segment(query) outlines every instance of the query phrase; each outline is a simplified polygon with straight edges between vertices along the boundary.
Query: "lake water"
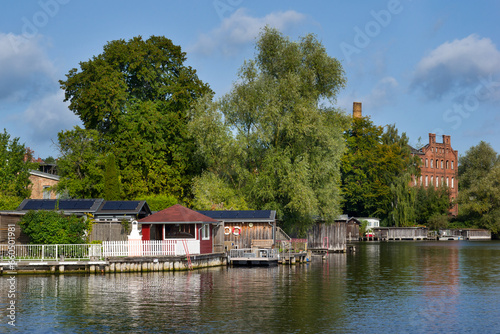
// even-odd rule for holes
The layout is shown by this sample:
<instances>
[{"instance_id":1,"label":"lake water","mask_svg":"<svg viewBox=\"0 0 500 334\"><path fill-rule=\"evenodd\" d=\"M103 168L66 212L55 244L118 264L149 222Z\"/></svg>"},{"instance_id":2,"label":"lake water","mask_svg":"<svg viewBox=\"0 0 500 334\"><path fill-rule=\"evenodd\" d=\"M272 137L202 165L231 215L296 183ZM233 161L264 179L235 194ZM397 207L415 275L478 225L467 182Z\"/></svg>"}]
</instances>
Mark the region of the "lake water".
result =
<instances>
[{"instance_id":1,"label":"lake water","mask_svg":"<svg viewBox=\"0 0 500 334\"><path fill-rule=\"evenodd\" d=\"M59 333L158 333L419 333L457 332L478 333L500 333L500 242L472 242L464 241L430 242L408 242L360 243L353 254L328 254L326 261L317 256L308 264L267 268L214 268L184 272L147 273L94 275L16 276L16 328L8 325L7 310L10 285L9 276L0 276L0 332Z\"/></svg>"}]
</instances>

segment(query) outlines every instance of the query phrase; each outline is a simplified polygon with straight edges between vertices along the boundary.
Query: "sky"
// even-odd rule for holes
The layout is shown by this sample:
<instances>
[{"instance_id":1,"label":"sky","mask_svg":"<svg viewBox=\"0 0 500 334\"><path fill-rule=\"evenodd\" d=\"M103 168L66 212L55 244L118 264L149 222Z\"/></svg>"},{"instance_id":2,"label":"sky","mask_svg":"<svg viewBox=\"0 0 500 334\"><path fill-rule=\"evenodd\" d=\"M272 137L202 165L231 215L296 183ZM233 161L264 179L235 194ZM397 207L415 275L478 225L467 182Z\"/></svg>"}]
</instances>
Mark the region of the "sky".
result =
<instances>
[{"instance_id":1,"label":"sky","mask_svg":"<svg viewBox=\"0 0 500 334\"><path fill-rule=\"evenodd\" d=\"M209 84L218 97L228 93L244 61L255 58L255 41L264 26L276 27L293 41L312 32L331 55L341 61L348 83L337 97L336 106L351 115L353 102L362 102L364 116L369 116L376 125L395 124L400 132L405 132L413 146L428 144L428 133L435 133L441 143L443 134L451 136L451 145L461 155L481 141L489 142L496 151L500 152L500 52L500 0L474 1L396 0L369 1L345 0L314 1L278 0L139 1L51 0L30 1L2 0L0 14L0 132L4 129L34 151L36 157L58 156L57 133L81 124L80 119L69 110L59 83L71 69L101 53L109 41L121 39L128 40L139 35L146 39L150 36L165 36L181 47L187 56L186 65L196 69L201 80Z\"/></svg>"}]
</instances>

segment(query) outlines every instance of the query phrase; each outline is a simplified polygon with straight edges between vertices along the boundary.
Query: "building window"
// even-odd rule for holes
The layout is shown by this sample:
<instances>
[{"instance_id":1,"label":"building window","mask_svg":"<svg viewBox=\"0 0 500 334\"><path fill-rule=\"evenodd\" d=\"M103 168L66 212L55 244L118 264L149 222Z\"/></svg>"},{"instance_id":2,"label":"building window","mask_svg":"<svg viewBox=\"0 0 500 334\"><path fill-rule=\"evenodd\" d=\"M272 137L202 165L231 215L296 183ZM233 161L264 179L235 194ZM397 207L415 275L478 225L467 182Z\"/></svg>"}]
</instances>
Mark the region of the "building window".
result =
<instances>
[{"instance_id":1,"label":"building window","mask_svg":"<svg viewBox=\"0 0 500 334\"><path fill-rule=\"evenodd\" d=\"M433 159L431 159L430 162L430 168L433 168Z\"/></svg>"},{"instance_id":2,"label":"building window","mask_svg":"<svg viewBox=\"0 0 500 334\"><path fill-rule=\"evenodd\" d=\"M454 162L452 159L451 164L451 169L454 169Z\"/></svg>"},{"instance_id":3,"label":"building window","mask_svg":"<svg viewBox=\"0 0 500 334\"><path fill-rule=\"evenodd\" d=\"M43 186L43 199L50 199L50 186Z\"/></svg>"},{"instance_id":4,"label":"building window","mask_svg":"<svg viewBox=\"0 0 500 334\"><path fill-rule=\"evenodd\" d=\"M449 167L449 162L447 159L446 164L446 169L450 168Z\"/></svg>"},{"instance_id":5,"label":"building window","mask_svg":"<svg viewBox=\"0 0 500 334\"><path fill-rule=\"evenodd\" d=\"M441 169L445 168L444 167L444 163L442 159L441 161Z\"/></svg>"},{"instance_id":6,"label":"building window","mask_svg":"<svg viewBox=\"0 0 500 334\"><path fill-rule=\"evenodd\" d=\"M431 176L430 183L431 187L433 184L433 176ZM432 160L431 159L431 161L432 161Z\"/></svg>"},{"instance_id":7,"label":"building window","mask_svg":"<svg viewBox=\"0 0 500 334\"><path fill-rule=\"evenodd\" d=\"M210 238L210 225L208 224L203 224L201 232L202 238L202 240L209 240Z\"/></svg>"},{"instance_id":8,"label":"building window","mask_svg":"<svg viewBox=\"0 0 500 334\"><path fill-rule=\"evenodd\" d=\"M437 175L436 180L436 188L439 187L439 178Z\"/></svg>"},{"instance_id":9,"label":"building window","mask_svg":"<svg viewBox=\"0 0 500 334\"><path fill-rule=\"evenodd\" d=\"M422 186L423 178L424 177L420 176L420 186Z\"/></svg>"},{"instance_id":10,"label":"building window","mask_svg":"<svg viewBox=\"0 0 500 334\"><path fill-rule=\"evenodd\" d=\"M447 177L446 181L446 185L449 186L449 178Z\"/></svg>"},{"instance_id":11,"label":"building window","mask_svg":"<svg viewBox=\"0 0 500 334\"><path fill-rule=\"evenodd\" d=\"M426 157L425 163L425 167L428 167L428 160Z\"/></svg>"},{"instance_id":12,"label":"building window","mask_svg":"<svg viewBox=\"0 0 500 334\"><path fill-rule=\"evenodd\" d=\"M444 177L441 177L441 184L443 187L444 183Z\"/></svg>"},{"instance_id":13,"label":"building window","mask_svg":"<svg viewBox=\"0 0 500 334\"><path fill-rule=\"evenodd\" d=\"M428 187L428 175L426 175L425 182L425 187Z\"/></svg>"},{"instance_id":14,"label":"building window","mask_svg":"<svg viewBox=\"0 0 500 334\"><path fill-rule=\"evenodd\" d=\"M454 179L452 176L451 187L452 188L454 188Z\"/></svg>"}]
</instances>

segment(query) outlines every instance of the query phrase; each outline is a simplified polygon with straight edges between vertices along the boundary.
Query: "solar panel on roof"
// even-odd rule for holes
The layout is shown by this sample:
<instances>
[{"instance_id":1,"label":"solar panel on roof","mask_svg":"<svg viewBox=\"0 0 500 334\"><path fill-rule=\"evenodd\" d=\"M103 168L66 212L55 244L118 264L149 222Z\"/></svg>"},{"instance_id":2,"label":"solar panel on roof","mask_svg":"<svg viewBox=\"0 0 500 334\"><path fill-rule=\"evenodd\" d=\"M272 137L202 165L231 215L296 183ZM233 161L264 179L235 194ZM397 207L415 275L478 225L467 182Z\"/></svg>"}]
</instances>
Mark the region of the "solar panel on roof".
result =
<instances>
[{"instance_id":1,"label":"solar panel on roof","mask_svg":"<svg viewBox=\"0 0 500 334\"><path fill-rule=\"evenodd\" d=\"M40 205L40 202L32 201L30 201L26 203L26 204L23 208L23 210L35 210L39 209Z\"/></svg>"},{"instance_id":2,"label":"solar panel on roof","mask_svg":"<svg viewBox=\"0 0 500 334\"><path fill-rule=\"evenodd\" d=\"M75 204L75 202L74 201L66 200L60 200L59 203L59 209L62 210L72 210L74 208Z\"/></svg>"},{"instance_id":3,"label":"solar panel on roof","mask_svg":"<svg viewBox=\"0 0 500 334\"><path fill-rule=\"evenodd\" d=\"M53 201L43 201L45 202L41 202L40 209L47 210L53 210L55 207L55 202Z\"/></svg>"},{"instance_id":4,"label":"solar panel on roof","mask_svg":"<svg viewBox=\"0 0 500 334\"><path fill-rule=\"evenodd\" d=\"M103 210L118 210L120 206L120 202L114 201L106 201L102 209Z\"/></svg>"},{"instance_id":5,"label":"solar panel on roof","mask_svg":"<svg viewBox=\"0 0 500 334\"><path fill-rule=\"evenodd\" d=\"M238 211L238 218L248 219L249 218L254 218L254 212L252 211Z\"/></svg>"},{"instance_id":6,"label":"solar panel on roof","mask_svg":"<svg viewBox=\"0 0 500 334\"><path fill-rule=\"evenodd\" d=\"M123 210L135 210L139 203L138 201L122 201L124 202L120 202L120 209Z\"/></svg>"},{"instance_id":7,"label":"solar panel on roof","mask_svg":"<svg viewBox=\"0 0 500 334\"><path fill-rule=\"evenodd\" d=\"M77 201L75 204L74 209L77 210L90 209L93 205L95 201L93 200L83 200L81 201Z\"/></svg>"}]
</instances>

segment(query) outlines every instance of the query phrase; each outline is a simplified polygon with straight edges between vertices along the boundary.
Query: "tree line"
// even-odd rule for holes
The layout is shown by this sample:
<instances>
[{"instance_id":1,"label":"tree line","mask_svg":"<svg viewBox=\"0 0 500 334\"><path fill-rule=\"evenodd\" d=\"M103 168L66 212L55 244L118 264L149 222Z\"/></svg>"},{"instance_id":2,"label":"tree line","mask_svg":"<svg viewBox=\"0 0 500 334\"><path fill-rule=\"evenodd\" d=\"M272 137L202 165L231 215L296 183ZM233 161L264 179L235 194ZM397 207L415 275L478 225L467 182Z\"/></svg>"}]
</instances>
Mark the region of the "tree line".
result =
<instances>
[{"instance_id":1,"label":"tree line","mask_svg":"<svg viewBox=\"0 0 500 334\"><path fill-rule=\"evenodd\" d=\"M341 63L329 55L314 35L307 35L294 42L275 29L265 27L257 40L255 57L243 63L230 92L217 99L207 83L202 82L194 69L186 65L186 54L170 40L161 36L111 41L105 45L102 53L72 69L60 83L71 110L81 119L83 126L59 132L57 165L61 179L56 190L61 196L71 198L96 198L133 200L146 199L154 211L179 202L196 209L274 209L287 231L302 234L316 220L332 221L341 213L359 217L378 216L386 226L410 226L421 223L441 228L450 224L495 228L498 203L484 193L498 186L496 166L479 173L480 164L473 159L477 148L472 148L461 158L459 167L460 189L459 203L460 217L450 222L448 211L450 204L446 188L415 188L410 186L411 177L420 173L420 159L412 155L406 134L398 132L394 125L377 126L367 117L353 118L335 106L337 95L347 82ZM22 199L29 196L28 170L32 167L18 138L11 140L5 129L0 138L0 170L0 206L11 209Z\"/></svg>"}]
</instances>

